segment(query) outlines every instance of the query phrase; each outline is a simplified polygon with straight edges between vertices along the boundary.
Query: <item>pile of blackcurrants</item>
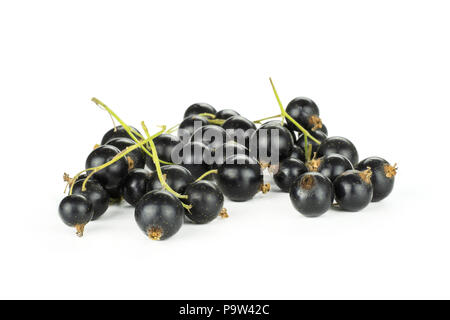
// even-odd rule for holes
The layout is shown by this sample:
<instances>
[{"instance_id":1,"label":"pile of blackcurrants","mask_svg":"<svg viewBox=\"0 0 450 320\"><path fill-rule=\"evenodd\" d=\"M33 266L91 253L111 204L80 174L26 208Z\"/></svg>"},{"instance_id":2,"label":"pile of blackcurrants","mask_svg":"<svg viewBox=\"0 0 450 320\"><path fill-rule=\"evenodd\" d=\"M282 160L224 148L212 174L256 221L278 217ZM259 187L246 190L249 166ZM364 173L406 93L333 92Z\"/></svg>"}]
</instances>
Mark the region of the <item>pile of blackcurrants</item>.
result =
<instances>
[{"instance_id":1,"label":"pile of blackcurrants","mask_svg":"<svg viewBox=\"0 0 450 320\"><path fill-rule=\"evenodd\" d=\"M164 126L152 136L142 121L143 134L136 128L129 126L108 107L96 98L91 99L107 111L119 124L107 132L86 159L85 169L72 178L67 174L63 174L70 194L60 202L59 209L60 218L68 225L76 228L77 234L82 237L86 224L101 217L110 204L119 203L123 200L135 208L135 219L141 230L152 240L162 240L173 236L188 219L191 223L205 224L219 217L225 218L229 216L224 206L224 196L233 201L249 201L259 192L268 193L271 184L264 183L264 170L268 169L281 191L289 193L294 208L306 217L318 217L334 206L346 211L360 211L371 202L380 201L389 195L393 188L397 168L380 157L371 157L360 162L355 146L348 139L341 137L328 137L328 132L320 117L317 105L310 99L302 97L294 98L284 110L271 79L270 81L281 111L280 114L252 122L232 109L217 111L210 104L198 103L190 106L185 112L183 122L169 129Z\"/></svg>"}]
</instances>

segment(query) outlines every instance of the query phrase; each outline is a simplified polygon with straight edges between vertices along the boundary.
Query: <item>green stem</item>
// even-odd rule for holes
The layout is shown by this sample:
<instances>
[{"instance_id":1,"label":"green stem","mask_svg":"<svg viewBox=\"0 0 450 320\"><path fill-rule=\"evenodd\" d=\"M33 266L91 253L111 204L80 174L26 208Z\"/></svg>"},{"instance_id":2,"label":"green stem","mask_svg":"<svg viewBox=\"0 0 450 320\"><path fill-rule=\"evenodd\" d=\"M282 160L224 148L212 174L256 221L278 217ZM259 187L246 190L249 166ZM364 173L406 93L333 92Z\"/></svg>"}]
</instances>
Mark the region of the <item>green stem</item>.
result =
<instances>
[{"instance_id":1,"label":"green stem","mask_svg":"<svg viewBox=\"0 0 450 320\"><path fill-rule=\"evenodd\" d=\"M303 134L315 142L319 144L320 144L320 141L315 138L304 128L296 121L285 111L283 107L280 99L271 78L269 78L272 87L276 98L280 108L283 119L286 118L292 122Z\"/></svg>"},{"instance_id":2,"label":"green stem","mask_svg":"<svg viewBox=\"0 0 450 320\"><path fill-rule=\"evenodd\" d=\"M305 160L307 163L310 159L309 149L308 142L308 138L305 134L304 136L304 140L305 148L304 146L305 154Z\"/></svg>"},{"instance_id":3,"label":"green stem","mask_svg":"<svg viewBox=\"0 0 450 320\"><path fill-rule=\"evenodd\" d=\"M227 120L219 119L208 119L208 121L207 119L208 123L219 125L223 125L223 123Z\"/></svg>"},{"instance_id":4,"label":"green stem","mask_svg":"<svg viewBox=\"0 0 450 320\"><path fill-rule=\"evenodd\" d=\"M161 170L160 163L155 145L152 138L149 135L148 130L144 122L142 120L141 125L144 131L148 138L147 141L149 142L154 157L153 159L158 177L161 184L166 190L178 198L182 199L186 199L189 197L186 195L182 195L173 190L166 182L164 178ZM163 132L165 131L165 127L163 127Z\"/></svg>"},{"instance_id":5,"label":"green stem","mask_svg":"<svg viewBox=\"0 0 450 320\"><path fill-rule=\"evenodd\" d=\"M172 133L179 127L180 123L170 128L166 131L167 134L171 134Z\"/></svg>"},{"instance_id":6,"label":"green stem","mask_svg":"<svg viewBox=\"0 0 450 320\"><path fill-rule=\"evenodd\" d=\"M133 140L137 143L139 143L139 141L133 133L131 128L116 114L111 109L98 99L94 97L91 100L98 105L102 107L112 116L119 122ZM141 148L143 151L153 159L153 156L149 150L143 145L142 144ZM160 161L160 162L168 165L172 165L173 163L168 162L161 160ZM140 133L135 132L136 135L143 139L142 135L138 134Z\"/></svg>"},{"instance_id":7,"label":"green stem","mask_svg":"<svg viewBox=\"0 0 450 320\"><path fill-rule=\"evenodd\" d=\"M280 114L278 115L268 117L253 121L254 123L259 124L263 121L272 119L282 117L282 115Z\"/></svg>"},{"instance_id":8,"label":"green stem","mask_svg":"<svg viewBox=\"0 0 450 320\"><path fill-rule=\"evenodd\" d=\"M215 119L216 117L216 115L209 113L200 113L202 114L198 114L198 116L208 117L212 119Z\"/></svg>"},{"instance_id":9,"label":"green stem","mask_svg":"<svg viewBox=\"0 0 450 320\"><path fill-rule=\"evenodd\" d=\"M198 181L202 180L207 176L211 174L216 174L219 172L217 171L219 170L216 169L208 171L199 177L196 181Z\"/></svg>"},{"instance_id":10,"label":"green stem","mask_svg":"<svg viewBox=\"0 0 450 320\"><path fill-rule=\"evenodd\" d=\"M142 141L132 146L128 147L116 155L114 158L107 162L97 167L86 169L88 170L92 170L92 171L86 178L83 182L82 187L82 192L86 191L86 185L88 181L94 174L103 169L111 165L119 160L128 154L136 149L141 147L143 145L149 141L147 140L142 140Z\"/></svg>"}]
</instances>

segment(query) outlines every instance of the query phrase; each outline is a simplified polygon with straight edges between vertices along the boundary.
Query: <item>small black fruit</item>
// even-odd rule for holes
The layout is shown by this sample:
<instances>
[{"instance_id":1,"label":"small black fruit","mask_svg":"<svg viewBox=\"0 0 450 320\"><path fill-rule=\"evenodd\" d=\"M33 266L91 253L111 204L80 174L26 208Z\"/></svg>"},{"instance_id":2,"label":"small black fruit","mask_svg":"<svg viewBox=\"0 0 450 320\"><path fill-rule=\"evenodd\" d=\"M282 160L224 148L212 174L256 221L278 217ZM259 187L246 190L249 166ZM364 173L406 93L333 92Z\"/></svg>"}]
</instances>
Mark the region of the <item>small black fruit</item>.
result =
<instances>
[{"instance_id":1,"label":"small black fruit","mask_svg":"<svg viewBox=\"0 0 450 320\"><path fill-rule=\"evenodd\" d=\"M112 164L105 168L97 172L92 176L101 183L103 187L107 189L111 189L119 186L122 180L128 173L129 164L125 157L122 157ZM87 158L85 166L86 169L100 166L112 160L116 156L120 153L120 150L113 146L107 145L103 145L93 150Z\"/></svg>"},{"instance_id":2,"label":"small black fruit","mask_svg":"<svg viewBox=\"0 0 450 320\"><path fill-rule=\"evenodd\" d=\"M293 205L297 211L307 217L316 217L320 216L330 209L333 201L333 186L330 180L321 174L316 172L309 172L302 175L295 180L290 190L290 198Z\"/></svg>"},{"instance_id":3,"label":"small black fruit","mask_svg":"<svg viewBox=\"0 0 450 320\"><path fill-rule=\"evenodd\" d=\"M345 138L336 136L334 137L329 137L322 141L322 142L317 150L318 157L322 157L327 155L336 154L340 154L350 160L353 166L357 164L359 159L357 150L351 141Z\"/></svg>"},{"instance_id":4,"label":"small black fruit","mask_svg":"<svg viewBox=\"0 0 450 320\"><path fill-rule=\"evenodd\" d=\"M203 224L207 223L217 218L223 207L224 201L224 196L222 192L214 182L201 180L190 184L186 189L185 193L188 197L185 203L192 206L190 210L185 210L185 215L191 220L196 223Z\"/></svg>"},{"instance_id":5,"label":"small black fruit","mask_svg":"<svg viewBox=\"0 0 450 320\"><path fill-rule=\"evenodd\" d=\"M334 181L334 187L336 200L341 209L349 211L359 211L366 207L371 202L373 194L373 189L371 181L372 172L370 168L364 171L350 170L345 172L339 176Z\"/></svg>"},{"instance_id":6,"label":"small black fruit","mask_svg":"<svg viewBox=\"0 0 450 320\"><path fill-rule=\"evenodd\" d=\"M292 158L287 158L281 162L277 171L274 175L274 180L278 187L284 192L289 192L292 185L297 178L301 175L307 172L308 170L304 163L298 159Z\"/></svg>"},{"instance_id":7,"label":"small black fruit","mask_svg":"<svg viewBox=\"0 0 450 320\"><path fill-rule=\"evenodd\" d=\"M373 186L373 195L372 202L380 201L387 197L391 192L393 188L395 180L397 169L396 165L392 166L385 159L378 157L370 157L361 161L356 167L357 170L364 170L371 167L372 173L371 181Z\"/></svg>"},{"instance_id":8,"label":"small black fruit","mask_svg":"<svg viewBox=\"0 0 450 320\"><path fill-rule=\"evenodd\" d=\"M77 231L77 235L82 238L83 234L85 225L92 219L93 215L93 209L92 204L85 196L78 194L71 194L73 195L66 196L61 202L59 206L59 214L61 218L65 224L71 227L75 227Z\"/></svg>"},{"instance_id":9,"label":"small black fruit","mask_svg":"<svg viewBox=\"0 0 450 320\"><path fill-rule=\"evenodd\" d=\"M147 193L147 186L151 176L150 172L148 170L144 169L137 168L130 171L123 181L121 187L121 192L125 201L127 201L130 205L135 206L140 199Z\"/></svg>"},{"instance_id":10,"label":"small black fruit","mask_svg":"<svg viewBox=\"0 0 450 320\"><path fill-rule=\"evenodd\" d=\"M179 199L170 193L164 190L157 190L147 193L137 204L135 210L135 220L142 231L152 240L163 240L169 238L179 231L184 221L184 209Z\"/></svg>"}]
</instances>

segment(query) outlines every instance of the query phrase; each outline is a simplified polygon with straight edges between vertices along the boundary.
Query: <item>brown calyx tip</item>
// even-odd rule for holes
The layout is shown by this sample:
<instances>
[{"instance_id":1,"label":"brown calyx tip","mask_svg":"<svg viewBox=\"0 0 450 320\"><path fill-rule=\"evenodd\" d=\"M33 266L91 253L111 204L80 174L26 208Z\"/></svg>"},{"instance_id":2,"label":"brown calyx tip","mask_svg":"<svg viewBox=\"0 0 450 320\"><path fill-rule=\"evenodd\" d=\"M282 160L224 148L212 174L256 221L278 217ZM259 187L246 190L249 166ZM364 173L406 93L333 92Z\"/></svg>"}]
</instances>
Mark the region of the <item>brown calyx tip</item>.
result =
<instances>
[{"instance_id":1,"label":"brown calyx tip","mask_svg":"<svg viewBox=\"0 0 450 320\"><path fill-rule=\"evenodd\" d=\"M95 144L93 148L93 150L94 150L100 147L100 145L99 144Z\"/></svg>"},{"instance_id":2,"label":"brown calyx tip","mask_svg":"<svg viewBox=\"0 0 450 320\"><path fill-rule=\"evenodd\" d=\"M229 216L226 208L222 208L219 214L220 217L224 219L227 218L229 218Z\"/></svg>"},{"instance_id":3,"label":"brown calyx tip","mask_svg":"<svg viewBox=\"0 0 450 320\"><path fill-rule=\"evenodd\" d=\"M312 126L311 130L314 131L323 127L322 121L320 117L317 115L313 115L309 118L309 122L310 126Z\"/></svg>"},{"instance_id":4,"label":"brown calyx tip","mask_svg":"<svg viewBox=\"0 0 450 320\"><path fill-rule=\"evenodd\" d=\"M67 182L69 186L72 186L73 182L74 184L74 179L69 176L69 174L65 173L64 172L63 177L64 182Z\"/></svg>"},{"instance_id":5,"label":"brown calyx tip","mask_svg":"<svg viewBox=\"0 0 450 320\"><path fill-rule=\"evenodd\" d=\"M397 163L396 163L392 166L389 164L385 164L384 167L385 176L388 178L392 178L396 176L398 168L397 165Z\"/></svg>"},{"instance_id":6,"label":"brown calyx tip","mask_svg":"<svg viewBox=\"0 0 450 320\"><path fill-rule=\"evenodd\" d=\"M163 234L163 230L159 227L151 227L148 231L147 233L149 238L152 240L156 240L156 241L160 240Z\"/></svg>"},{"instance_id":7,"label":"brown calyx tip","mask_svg":"<svg viewBox=\"0 0 450 320\"><path fill-rule=\"evenodd\" d=\"M369 167L368 166L366 170L359 173L360 176L362 180L368 184L371 184L371 178L373 173L371 168Z\"/></svg>"},{"instance_id":8,"label":"brown calyx tip","mask_svg":"<svg viewBox=\"0 0 450 320\"><path fill-rule=\"evenodd\" d=\"M263 170L270 167L270 163L262 162L260 162L260 166L262 170L263 168Z\"/></svg>"},{"instance_id":9,"label":"brown calyx tip","mask_svg":"<svg viewBox=\"0 0 450 320\"><path fill-rule=\"evenodd\" d=\"M315 159L316 155L315 153L313 159L307 162L306 165L309 171L313 172L317 172L319 167L321 163L321 158L317 159Z\"/></svg>"},{"instance_id":10,"label":"brown calyx tip","mask_svg":"<svg viewBox=\"0 0 450 320\"><path fill-rule=\"evenodd\" d=\"M85 225L77 225L75 226L76 230L76 235L79 237L83 237L84 233L84 231Z\"/></svg>"},{"instance_id":11,"label":"brown calyx tip","mask_svg":"<svg viewBox=\"0 0 450 320\"><path fill-rule=\"evenodd\" d=\"M311 190L315 183L315 180L313 176L311 175L306 175L301 179L300 184L301 188L307 190Z\"/></svg>"},{"instance_id":12,"label":"brown calyx tip","mask_svg":"<svg viewBox=\"0 0 450 320\"><path fill-rule=\"evenodd\" d=\"M267 184L261 184L260 189L260 191L264 194L268 193L270 191L271 187L270 183L265 183Z\"/></svg>"},{"instance_id":13,"label":"brown calyx tip","mask_svg":"<svg viewBox=\"0 0 450 320\"><path fill-rule=\"evenodd\" d=\"M133 160L129 155L127 158L128 165L128 169L131 170L135 167L135 165Z\"/></svg>"}]
</instances>

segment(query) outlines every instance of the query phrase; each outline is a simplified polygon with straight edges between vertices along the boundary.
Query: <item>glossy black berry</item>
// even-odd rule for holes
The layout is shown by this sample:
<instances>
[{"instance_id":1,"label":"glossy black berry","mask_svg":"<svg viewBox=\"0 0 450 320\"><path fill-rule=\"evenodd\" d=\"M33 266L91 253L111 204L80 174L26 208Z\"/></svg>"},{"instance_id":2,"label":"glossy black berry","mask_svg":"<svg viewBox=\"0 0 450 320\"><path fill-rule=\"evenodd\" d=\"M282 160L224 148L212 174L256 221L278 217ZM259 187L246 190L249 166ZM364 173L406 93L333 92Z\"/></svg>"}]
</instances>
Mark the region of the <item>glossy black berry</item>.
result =
<instances>
[{"instance_id":1,"label":"glossy black berry","mask_svg":"<svg viewBox=\"0 0 450 320\"><path fill-rule=\"evenodd\" d=\"M344 172L349 170L353 170L353 166L351 162L345 157L341 155L337 154L332 154L323 157L323 158L318 159L319 163L317 171L322 174L328 178L333 182L335 178Z\"/></svg>"},{"instance_id":2,"label":"glossy black berry","mask_svg":"<svg viewBox=\"0 0 450 320\"><path fill-rule=\"evenodd\" d=\"M185 111L183 119L184 119L192 115L197 115L205 113L207 113L215 115L217 111L216 110L215 108L210 105L206 103L196 103L187 108L187 110Z\"/></svg>"},{"instance_id":3,"label":"glossy black berry","mask_svg":"<svg viewBox=\"0 0 450 320\"><path fill-rule=\"evenodd\" d=\"M290 129L285 121L283 123L279 120L272 120L262 124L260 128L265 128L271 126L280 126L287 130L291 135L294 141L296 141L296 132Z\"/></svg>"},{"instance_id":4,"label":"glossy black berry","mask_svg":"<svg viewBox=\"0 0 450 320\"><path fill-rule=\"evenodd\" d=\"M175 191L180 194L184 194L186 188L190 183L194 182L194 178L188 169L179 165L169 165L161 167L161 171L166 183ZM147 183L147 191L159 190L164 189L160 182L157 173L153 172L150 177Z\"/></svg>"},{"instance_id":5,"label":"glossy black berry","mask_svg":"<svg viewBox=\"0 0 450 320\"><path fill-rule=\"evenodd\" d=\"M171 134L163 133L153 140L158 155L158 159L169 163L173 163L172 154L177 147L181 149L181 140L177 137ZM151 170L155 170L156 168L152 158L148 155L146 155L146 164Z\"/></svg>"},{"instance_id":6,"label":"glossy black berry","mask_svg":"<svg viewBox=\"0 0 450 320\"><path fill-rule=\"evenodd\" d=\"M313 100L303 97L297 97L290 102L286 108L286 112L299 124L303 127L308 130L313 129L319 129L323 126L319 115L319 109ZM292 122L287 119L289 129L296 131L300 131Z\"/></svg>"},{"instance_id":7,"label":"glossy black berry","mask_svg":"<svg viewBox=\"0 0 450 320\"><path fill-rule=\"evenodd\" d=\"M188 197L185 203L192 206L190 210L185 210L185 215L192 221L196 223L203 224L207 223L217 218L223 207L224 201L224 196L222 192L214 182L201 180L190 184L186 189L185 193Z\"/></svg>"},{"instance_id":8,"label":"glossy black berry","mask_svg":"<svg viewBox=\"0 0 450 320\"><path fill-rule=\"evenodd\" d=\"M366 207L371 202L373 194L373 189L371 181L371 177L372 173L370 169L364 170L366 171L350 170L345 172L337 177L334 181L335 198L341 209L348 211L359 211Z\"/></svg>"},{"instance_id":9,"label":"glossy black berry","mask_svg":"<svg viewBox=\"0 0 450 320\"><path fill-rule=\"evenodd\" d=\"M301 175L307 172L308 170L304 163L298 159L292 158L287 158L281 162L277 171L274 175L274 180L278 187L284 192L289 192L292 185L297 178Z\"/></svg>"},{"instance_id":10,"label":"glossy black berry","mask_svg":"<svg viewBox=\"0 0 450 320\"><path fill-rule=\"evenodd\" d=\"M111 129L107 132L105 134L102 139L101 143L102 145L106 144L109 140L116 138L122 138L120 137L128 138L132 139L123 126L122 127L121 125ZM142 136L139 131L135 128L130 126L130 128L137 139L141 138L138 135L138 134Z\"/></svg>"},{"instance_id":11,"label":"glossy black berry","mask_svg":"<svg viewBox=\"0 0 450 320\"><path fill-rule=\"evenodd\" d=\"M108 208L110 200L110 197L108 193L99 183L94 180L89 179L86 183L84 192L82 190L82 186L84 182L84 178L83 180L77 180L73 186L72 194L80 194L84 196L92 203L93 215L92 220L96 220L105 213Z\"/></svg>"},{"instance_id":12,"label":"glossy black berry","mask_svg":"<svg viewBox=\"0 0 450 320\"><path fill-rule=\"evenodd\" d=\"M187 143L192 135L196 129L200 128L200 127L208 125L209 123L206 117L204 117L196 115L192 115L184 119L181 123L178 128L178 137L183 140L181 141L185 144Z\"/></svg>"},{"instance_id":13,"label":"glossy black berry","mask_svg":"<svg viewBox=\"0 0 450 320\"><path fill-rule=\"evenodd\" d=\"M297 147L299 146L294 145L292 152L290 156L292 158L294 158L303 162L307 161L306 160L305 153L303 149L304 148Z\"/></svg>"},{"instance_id":14,"label":"glossy black berry","mask_svg":"<svg viewBox=\"0 0 450 320\"><path fill-rule=\"evenodd\" d=\"M395 180L396 171L397 171L396 165L392 166L385 159L378 157L370 157L363 160L356 166L356 169L362 171L371 168L372 172L371 180L373 188L373 196L372 201L375 202L383 200L385 198L392 192Z\"/></svg>"},{"instance_id":15,"label":"glossy black berry","mask_svg":"<svg viewBox=\"0 0 450 320\"><path fill-rule=\"evenodd\" d=\"M129 170L136 168L144 168L145 166L145 155L141 149L136 149L128 153L126 157L129 161ZM126 148L131 147L135 145L134 141L128 138L118 137L120 138L114 138L110 140L105 144L107 145L111 145L117 148L121 151L125 150ZM130 159L127 158L130 157Z\"/></svg>"},{"instance_id":16,"label":"glossy black berry","mask_svg":"<svg viewBox=\"0 0 450 320\"><path fill-rule=\"evenodd\" d=\"M105 188L110 197L110 204L118 204L122 201L122 197L123 198L121 185L119 185L119 186L111 188Z\"/></svg>"},{"instance_id":17,"label":"glossy black berry","mask_svg":"<svg viewBox=\"0 0 450 320\"><path fill-rule=\"evenodd\" d=\"M258 159L262 164L278 164L282 161L290 156L293 150L294 142L292 136L288 130L279 125L269 125L261 127L252 135L250 143L250 154Z\"/></svg>"},{"instance_id":18,"label":"glossy black berry","mask_svg":"<svg viewBox=\"0 0 450 320\"><path fill-rule=\"evenodd\" d=\"M229 141L215 149L213 152L213 156L214 160L213 167L218 167L216 166L225 163L225 159L237 154L248 155L249 153L249 149L244 146L238 143L233 141Z\"/></svg>"},{"instance_id":19,"label":"glossy black berry","mask_svg":"<svg viewBox=\"0 0 450 320\"><path fill-rule=\"evenodd\" d=\"M190 171L195 180L208 171L211 170L213 162L212 155L212 150L206 146L202 143L198 142L190 142L184 146L180 152L180 158L181 162L180 165L184 167Z\"/></svg>"},{"instance_id":20,"label":"glossy black berry","mask_svg":"<svg viewBox=\"0 0 450 320\"><path fill-rule=\"evenodd\" d=\"M137 203L147 192L147 187L149 180L150 182L151 175L148 170L144 169L137 168L130 171L123 181L121 186L121 190L124 200L134 207Z\"/></svg>"},{"instance_id":21,"label":"glossy black berry","mask_svg":"<svg viewBox=\"0 0 450 320\"><path fill-rule=\"evenodd\" d=\"M225 109L218 111L216 114L216 119L218 119L225 120L234 116L238 116L240 115L237 111L230 109Z\"/></svg>"},{"instance_id":22,"label":"glossy black berry","mask_svg":"<svg viewBox=\"0 0 450 320\"><path fill-rule=\"evenodd\" d=\"M227 198L233 201L246 201L251 199L261 188L264 184L263 176L261 168L258 162L254 159L245 155L237 155L226 159L225 163L218 166L218 173L215 177L219 187Z\"/></svg>"},{"instance_id":23,"label":"glossy black berry","mask_svg":"<svg viewBox=\"0 0 450 320\"><path fill-rule=\"evenodd\" d=\"M322 142L317 150L318 157L322 157L327 155L336 154L340 154L350 160L354 167L358 162L359 158L357 150L352 142L345 138L336 136L334 137L329 137L322 141Z\"/></svg>"},{"instance_id":24,"label":"glossy black berry","mask_svg":"<svg viewBox=\"0 0 450 320\"><path fill-rule=\"evenodd\" d=\"M328 138L327 137L322 131L311 131L310 134L315 138L321 142ZM302 132L298 137L297 141L294 143L300 148L304 149L305 145L305 140L304 135ZM313 140L309 138L308 138L308 144L312 145L312 153L317 152L319 146L320 145Z\"/></svg>"},{"instance_id":25,"label":"glossy black berry","mask_svg":"<svg viewBox=\"0 0 450 320\"><path fill-rule=\"evenodd\" d=\"M152 240L163 240L169 238L178 232L182 225L184 220L184 209L179 199L165 190L157 190L147 193L137 204L135 210L135 219L140 229Z\"/></svg>"},{"instance_id":26,"label":"glossy black berry","mask_svg":"<svg viewBox=\"0 0 450 320\"><path fill-rule=\"evenodd\" d=\"M94 174L95 179L101 183L104 188L111 189L119 186L123 178L127 175L128 171L129 164L126 158L122 157L112 164ZM117 155L120 153L120 150L113 146L109 145L103 145L93 150L87 158L85 166L86 169L100 166L110 161Z\"/></svg>"},{"instance_id":27,"label":"glossy black berry","mask_svg":"<svg viewBox=\"0 0 450 320\"><path fill-rule=\"evenodd\" d=\"M290 196L291 202L297 211L307 217L316 217L320 216L329 210L333 201L333 186L331 181L320 173L314 172L309 172L302 175L295 180L290 190Z\"/></svg>"},{"instance_id":28,"label":"glossy black berry","mask_svg":"<svg viewBox=\"0 0 450 320\"><path fill-rule=\"evenodd\" d=\"M218 147L225 143L231 139L230 137L222 127L215 125L206 125L196 130L191 137L191 142L198 142L202 143L206 146L213 150Z\"/></svg>"},{"instance_id":29,"label":"glossy black berry","mask_svg":"<svg viewBox=\"0 0 450 320\"><path fill-rule=\"evenodd\" d=\"M59 213L60 217L66 225L76 228L78 236L83 236L84 226L92 219L93 215L93 209L92 204L85 196L78 194L73 194L68 196L67 196L60 202L59 209Z\"/></svg>"},{"instance_id":30,"label":"glossy black berry","mask_svg":"<svg viewBox=\"0 0 450 320\"><path fill-rule=\"evenodd\" d=\"M239 115L228 118L225 122L224 122L222 126L227 132L233 140L239 143L248 147L249 145L249 141L251 137L256 130L255 124L251 121Z\"/></svg>"}]
</instances>

